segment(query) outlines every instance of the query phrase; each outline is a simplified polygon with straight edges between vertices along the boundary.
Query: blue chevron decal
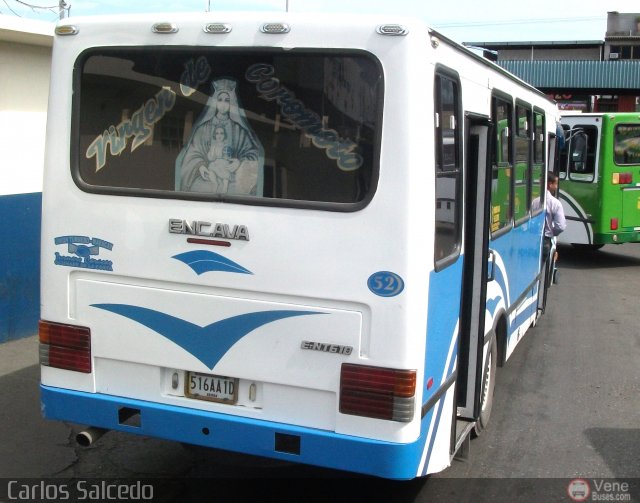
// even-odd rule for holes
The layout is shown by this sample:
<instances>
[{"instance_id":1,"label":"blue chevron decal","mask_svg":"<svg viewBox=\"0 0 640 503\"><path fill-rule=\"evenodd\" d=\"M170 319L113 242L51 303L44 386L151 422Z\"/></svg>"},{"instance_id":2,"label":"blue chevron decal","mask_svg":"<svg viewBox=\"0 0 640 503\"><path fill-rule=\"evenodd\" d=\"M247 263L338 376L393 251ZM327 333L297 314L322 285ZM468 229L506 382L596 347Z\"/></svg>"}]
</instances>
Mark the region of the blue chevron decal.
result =
<instances>
[{"instance_id":1,"label":"blue chevron decal","mask_svg":"<svg viewBox=\"0 0 640 503\"><path fill-rule=\"evenodd\" d=\"M196 274L200 275L206 272L215 271L219 271L246 274L253 274L252 272L233 261L219 254L206 250L195 250L176 255L172 257L188 265Z\"/></svg>"},{"instance_id":2,"label":"blue chevron decal","mask_svg":"<svg viewBox=\"0 0 640 503\"><path fill-rule=\"evenodd\" d=\"M178 345L194 356L209 368L212 369L235 343L255 329L272 322L291 317L325 313L309 311L300 311L280 310L248 313L221 320L203 327L170 315L146 308L122 304L93 304L92 307L102 309L122 316L137 322L154 331Z\"/></svg>"}]
</instances>

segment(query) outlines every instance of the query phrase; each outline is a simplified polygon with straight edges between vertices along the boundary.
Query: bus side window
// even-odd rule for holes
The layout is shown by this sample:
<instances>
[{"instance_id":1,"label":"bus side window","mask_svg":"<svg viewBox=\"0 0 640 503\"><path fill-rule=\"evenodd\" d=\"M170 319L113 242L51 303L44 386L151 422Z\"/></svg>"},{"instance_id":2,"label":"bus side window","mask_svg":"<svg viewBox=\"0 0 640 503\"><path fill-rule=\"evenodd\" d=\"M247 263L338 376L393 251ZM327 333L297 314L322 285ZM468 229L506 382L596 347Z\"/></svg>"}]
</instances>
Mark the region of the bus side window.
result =
<instances>
[{"instance_id":1,"label":"bus side window","mask_svg":"<svg viewBox=\"0 0 640 503\"><path fill-rule=\"evenodd\" d=\"M544 173L546 172L545 159L545 118L543 114L534 110L533 151L533 158L531 184L531 192L532 210L537 211L543 209L540 205L540 198L544 190ZM534 201L538 201L536 209L533 205Z\"/></svg>"},{"instance_id":2,"label":"bus side window","mask_svg":"<svg viewBox=\"0 0 640 503\"><path fill-rule=\"evenodd\" d=\"M563 141L559 141L558 156L558 174L561 179L565 179L567 177L568 153L571 130L569 126L565 124L562 124L562 128L564 135Z\"/></svg>"},{"instance_id":3,"label":"bus side window","mask_svg":"<svg viewBox=\"0 0 640 503\"><path fill-rule=\"evenodd\" d=\"M587 145L588 137L583 133L579 133L574 137L571 155L571 161L572 171L579 173L586 171Z\"/></svg>"},{"instance_id":4,"label":"bus side window","mask_svg":"<svg viewBox=\"0 0 640 503\"><path fill-rule=\"evenodd\" d=\"M531 182L531 160L532 156L531 147L532 131L531 112L528 105L522 103L516 106L516 132L514 140L515 146L514 183L515 188L514 197L514 220L518 223L528 216L531 202L530 188Z\"/></svg>"},{"instance_id":5,"label":"bus side window","mask_svg":"<svg viewBox=\"0 0 640 503\"><path fill-rule=\"evenodd\" d=\"M435 216L435 242L434 255L437 270L441 269L453 261L458 255L460 250L461 232L460 203L461 179L460 130L459 124L460 112L459 83L448 75L436 74L435 81L435 137L436 169L435 189L436 193Z\"/></svg>"},{"instance_id":6,"label":"bus side window","mask_svg":"<svg viewBox=\"0 0 640 503\"><path fill-rule=\"evenodd\" d=\"M569 172L569 177L572 181L587 182L592 182L595 176L597 141L598 129L593 126L576 126L571 138L568 162Z\"/></svg>"},{"instance_id":7,"label":"bus side window","mask_svg":"<svg viewBox=\"0 0 640 503\"><path fill-rule=\"evenodd\" d=\"M513 132L512 101L495 96L492 99L492 119L496 125L495 132L492 165L490 230L494 234L502 229L506 229L510 225L512 216L512 195L511 184L513 164L512 147Z\"/></svg>"},{"instance_id":8,"label":"bus side window","mask_svg":"<svg viewBox=\"0 0 640 503\"><path fill-rule=\"evenodd\" d=\"M614 162L618 165L640 164L640 126L633 124L625 124L623 125L617 125L615 129L614 140Z\"/></svg>"}]
</instances>

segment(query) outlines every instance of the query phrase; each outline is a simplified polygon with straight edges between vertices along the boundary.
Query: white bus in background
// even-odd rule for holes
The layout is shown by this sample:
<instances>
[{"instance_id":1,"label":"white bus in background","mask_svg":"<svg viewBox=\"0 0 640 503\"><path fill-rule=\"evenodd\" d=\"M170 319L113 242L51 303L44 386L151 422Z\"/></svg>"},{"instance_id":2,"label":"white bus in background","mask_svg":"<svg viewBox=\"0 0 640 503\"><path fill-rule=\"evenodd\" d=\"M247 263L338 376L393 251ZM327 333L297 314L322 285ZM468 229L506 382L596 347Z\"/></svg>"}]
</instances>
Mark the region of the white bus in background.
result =
<instances>
[{"instance_id":1,"label":"white bus in background","mask_svg":"<svg viewBox=\"0 0 640 503\"><path fill-rule=\"evenodd\" d=\"M539 314L537 306L544 289L540 263L543 216L534 198L543 194L545 169L533 170L535 162L547 163L556 130L556 107L539 92L415 20L396 17L244 12L67 19L58 24L54 52L43 200L41 350L41 395L45 417L86 425L85 443L96 432L115 430L394 479L409 479L444 470L472 432L481 433L490 417L496 365L504 363ZM514 200L515 143L529 153L523 173L527 197ZM492 125L501 122L512 133L498 136Z\"/></svg>"}]
</instances>

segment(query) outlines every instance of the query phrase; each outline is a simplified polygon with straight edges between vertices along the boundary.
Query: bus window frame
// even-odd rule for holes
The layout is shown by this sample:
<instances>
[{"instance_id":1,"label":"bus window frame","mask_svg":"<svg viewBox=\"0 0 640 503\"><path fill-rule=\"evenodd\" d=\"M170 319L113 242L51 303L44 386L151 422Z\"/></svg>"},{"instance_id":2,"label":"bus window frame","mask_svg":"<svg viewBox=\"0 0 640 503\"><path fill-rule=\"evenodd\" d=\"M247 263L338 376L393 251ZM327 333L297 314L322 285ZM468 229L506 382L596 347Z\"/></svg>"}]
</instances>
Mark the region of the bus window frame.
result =
<instances>
[{"instance_id":1,"label":"bus window frame","mask_svg":"<svg viewBox=\"0 0 640 503\"><path fill-rule=\"evenodd\" d=\"M79 164L80 146L77 140L80 136L80 126L83 67L88 59L95 53L138 51L152 51L175 52L186 51L195 47L181 45L168 47L155 45L141 46L136 45L110 46L100 45L83 50L75 59L73 66L72 90L73 94L71 109L69 159L71 176L76 186L84 192L101 195L159 199L171 201L194 201L215 204L219 203L278 208L290 208L345 213L354 213L365 209L374 198L379 188L381 152L382 148L385 93L385 74L380 59L372 52L362 49L324 49L305 47L299 47L292 49L282 49L282 53L301 52L331 55L350 53L369 58L377 68L381 79L379 96L377 98L377 127L374 134L373 150L372 154L373 160L369 190L363 199L353 202L334 202L219 194L207 197L200 193L192 193L181 191L104 186L90 184L81 177ZM247 48L227 47L208 47L208 51L215 50L240 53ZM274 53L279 49L274 47L254 47L255 52ZM203 54L206 46L194 46Z\"/></svg>"},{"instance_id":2,"label":"bus window frame","mask_svg":"<svg viewBox=\"0 0 640 503\"><path fill-rule=\"evenodd\" d=\"M570 142L571 134L571 126L567 124L561 123L561 127L563 132L564 138L563 148L562 149L558 143L557 173L560 180L568 179L568 151Z\"/></svg>"},{"instance_id":3,"label":"bus window frame","mask_svg":"<svg viewBox=\"0 0 640 503\"><path fill-rule=\"evenodd\" d=\"M613 131L613 162L615 166L626 167L634 166L638 166L640 162L619 163L616 158L615 149L617 143L616 138L617 131L619 127L634 127L640 130L640 124L631 122L623 122L615 125Z\"/></svg>"},{"instance_id":4,"label":"bus window frame","mask_svg":"<svg viewBox=\"0 0 640 503\"><path fill-rule=\"evenodd\" d=\"M507 150L509 157L508 161L494 164L492 158L492 173L494 168L499 169L509 168L510 172L510 176L508 210L509 212L506 224L495 231L491 231L491 239L495 239L509 232L514 226L513 214L514 202L513 174L514 172L514 154L513 143L514 127L513 123L514 103L512 96L500 90L494 89L491 98L491 120L496 124L495 129L496 134L498 130L498 121L495 115L495 104L498 100L504 102L509 108L507 119L508 123L507 127L508 131L509 144ZM496 144L493 148L494 155L498 156L498 149ZM487 195L491 198L492 194Z\"/></svg>"},{"instance_id":5,"label":"bus window frame","mask_svg":"<svg viewBox=\"0 0 640 503\"><path fill-rule=\"evenodd\" d=\"M572 182L587 184L597 183L598 177L598 162L602 129L594 124L571 124L571 131L578 130L575 134L570 134L570 140L568 144L566 174L566 179ZM593 136L595 140L595 148L593 152L593 172L583 174L589 176L589 178L575 177L581 173L572 170L572 160L571 160L575 138L580 134L585 135L588 139L592 137L586 132L588 130L596 132ZM587 158L589 158L589 150L587 147Z\"/></svg>"},{"instance_id":6,"label":"bus window frame","mask_svg":"<svg viewBox=\"0 0 640 503\"><path fill-rule=\"evenodd\" d=\"M514 165L514 170L512 179L513 193L513 202L514 206L513 211L514 227L520 226L529 221L531 217L531 192L532 156L532 151L533 145L531 131L531 123L533 112L532 105L519 98L517 98L513 110L514 120L514 124L517 128L512 147L514 151L513 159ZM516 166L517 162L516 155L516 137L522 139L527 139L527 164L525 170L527 177L525 192L526 196L526 210L520 218L516 218L515 211L515 202ZM518 108L524 109L527 113L527 125L526 136L520 134Z\"/></svg>"},{"instance_id":7,"label":"bus window frame","mask_svg":"<svg viewBox=\"0 0 640 503\"><path fill-rule=\"evenodd\" d=\"M532 217L538 215L543 212L546 192L546 186L545 179L549 164L549 158L544 156L547 155L547 145L548 139L546 131L546 125L547 118L544 110L534 106L532 117L533 122L532 161L531 168L533 176L533 165L537 164L536 159L536 145L540 140L535 136L537 133L535 120L537 115L541 116L542 120L542 125L540 133L542 137L540 153L542 157L541 161L542 167L540 181L540 199L541 203L537 209L533 209L533 177L531 180L530 212Z\"/></svg>"},{"instance_id":8,"label":"bus window frame","mask_svg":"<svg viewBox=\"0 0 640 503\"><path fill-rule=\"evenodd\" d=\"M462 139L462 130L464 126L462 104L462 91L461 80L458 72L438 63L434 69L433 80L434 85L433 94L434 136L434 156L433 160L435 197L433 202L434 214L434 271L438 272L455 263L461 254L462 246L462 225L463 205L464 163ZM437 179L441 173L445 175L456 172L455 205L455 226L454 231L455 243L450 253L438 259L436 254L438 234L437 223ZM441 124L443 119L440 115L440 126L436 127L435 120L435 115L440 114L441 108L439 80L443 78L453 82L456 87L454 116L456 123L454 131L456 166L454 171L440 171L439 161L443 156L441 149L444 145Z\"/></svg>"}]
</instances>

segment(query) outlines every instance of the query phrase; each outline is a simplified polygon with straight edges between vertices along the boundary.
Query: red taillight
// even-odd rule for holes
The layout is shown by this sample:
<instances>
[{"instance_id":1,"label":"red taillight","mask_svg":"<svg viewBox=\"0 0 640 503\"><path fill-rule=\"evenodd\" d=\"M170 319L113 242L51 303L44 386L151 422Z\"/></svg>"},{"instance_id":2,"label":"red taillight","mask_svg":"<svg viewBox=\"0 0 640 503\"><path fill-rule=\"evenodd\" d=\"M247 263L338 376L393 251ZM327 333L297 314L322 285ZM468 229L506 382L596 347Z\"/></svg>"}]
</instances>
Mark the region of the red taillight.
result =
<instances>
[{"instance_id":1,"label":"red taillight","mask_svg":"<svg viewBox=\"0 0 640 503\"><path fill-rule=\"evenodd\" d=\"M610 230L617 230L618 228L618 218L611 218L610 223Z\"/></svg>"},{"instance_id":2,"label":"red taillight","mask_svg":"<svg viewBox=\"0 0 640 503\"><path fill-rule=\"evenodd\" d=\"M47 366L87 373L92 372L91 355L91 337L90 328L49 322L41 320L39 324L40 356L40 364Z\"/></svg>"},{"instance_id":3,"label":"red taillight","mask_svg":"<svg viewBox=\"0 0 640 503\"><path fill-rule=\"evenodd\" d=\"M343 364L341 370L340 395L340 413L405 422L410 422L413 418L415 404L416 370L400 370L351 364Z\"/></svg>"},{"instance_id":4,"label":"red taillight","mask_svg":"<svg viewBox=\"0 0 640 503\"><path fill-rule=\"evenodd\" d=\"M632 183L632 173L630 172L626 172L622 173L613 173L612 178L612 182L614 185L617 184L628 184Z\"/></svg>"}]
</instances>

